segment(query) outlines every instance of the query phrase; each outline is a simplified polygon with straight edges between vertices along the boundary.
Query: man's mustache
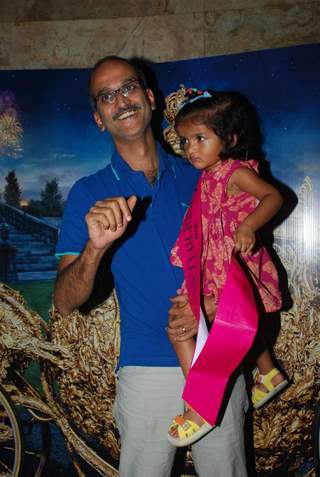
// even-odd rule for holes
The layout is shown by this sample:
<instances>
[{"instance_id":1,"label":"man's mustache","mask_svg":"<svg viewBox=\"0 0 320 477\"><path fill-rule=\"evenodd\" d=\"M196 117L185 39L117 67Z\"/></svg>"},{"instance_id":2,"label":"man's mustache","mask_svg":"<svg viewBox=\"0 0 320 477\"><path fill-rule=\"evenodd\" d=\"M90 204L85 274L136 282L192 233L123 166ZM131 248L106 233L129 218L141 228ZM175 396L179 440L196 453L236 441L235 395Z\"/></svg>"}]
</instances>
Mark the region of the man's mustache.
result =
<instances>
[{"instance_id":1,"label":"man's mustache","mask_svg":"<svg viewBox=\"0 0 320 477\"><path fill-rule=\"evenodd\" d=\"M141 109L141 106L137 104L134 104L129 106L121 108L115 113L113 114L112 119L115 120L119 119L120 116L125 113L130 112L135 112Z\"/></svg>"}]
</instances>

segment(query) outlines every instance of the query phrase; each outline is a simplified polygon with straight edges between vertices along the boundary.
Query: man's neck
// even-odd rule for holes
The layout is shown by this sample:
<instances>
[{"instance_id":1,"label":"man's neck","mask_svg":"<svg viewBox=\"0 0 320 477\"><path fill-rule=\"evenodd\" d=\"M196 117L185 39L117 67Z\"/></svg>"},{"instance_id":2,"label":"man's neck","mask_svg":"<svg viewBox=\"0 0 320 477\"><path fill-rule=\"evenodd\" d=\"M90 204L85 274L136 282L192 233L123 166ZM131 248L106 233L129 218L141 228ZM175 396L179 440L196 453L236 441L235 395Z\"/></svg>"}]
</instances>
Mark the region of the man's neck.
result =
<instances>
[{"instance_id":1,"label":"man's neck","mask_svg":"<svg viewBox=\"0 0 320 477\"><path fill-rule=\"evenodd\" d=\"M158 167L158 157L156 144L153 135L149 135L130 142L115 141L117 151L125 162L134 170L143 172L150 183L154 182L157 175Z\"/></svg>"}]
</instances>

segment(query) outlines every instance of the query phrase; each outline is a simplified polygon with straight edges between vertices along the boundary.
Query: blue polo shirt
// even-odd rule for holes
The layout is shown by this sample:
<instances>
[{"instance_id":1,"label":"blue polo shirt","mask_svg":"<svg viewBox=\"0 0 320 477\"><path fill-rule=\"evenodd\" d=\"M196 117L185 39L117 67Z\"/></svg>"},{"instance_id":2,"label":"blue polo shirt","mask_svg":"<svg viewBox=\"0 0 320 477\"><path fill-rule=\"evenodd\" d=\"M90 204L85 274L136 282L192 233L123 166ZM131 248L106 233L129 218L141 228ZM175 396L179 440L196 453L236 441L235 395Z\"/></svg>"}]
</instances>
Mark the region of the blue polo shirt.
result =
<instances>
[{"instance_id":1,"label":"blue polo shirt","mask_svg":"<svg viewBox=\"0 0 320 477\"><path fill-rule=\"evenodd\" d=\"M95 174L81 179L72 187L67 201L56 251L58 256L64 254L80 254L88 239L85 215L96 201L115 196L138 196L138 202L133 212L133 217L123 237L115 245L111 260L111 267L120 307L121 325L121 341L120 366L178 366L178 360L165 332L170 304L169 298L174 296L183 279L182 268L172 266L169 259L171 250L178 235L183 216L190 201L198 178L198 172L184 160L167 154L158 146L159 169L157 178L153 186L148 182L142 172L132 170L126 162L115 152L109 165Z\"/></svg>"}]
</instances>

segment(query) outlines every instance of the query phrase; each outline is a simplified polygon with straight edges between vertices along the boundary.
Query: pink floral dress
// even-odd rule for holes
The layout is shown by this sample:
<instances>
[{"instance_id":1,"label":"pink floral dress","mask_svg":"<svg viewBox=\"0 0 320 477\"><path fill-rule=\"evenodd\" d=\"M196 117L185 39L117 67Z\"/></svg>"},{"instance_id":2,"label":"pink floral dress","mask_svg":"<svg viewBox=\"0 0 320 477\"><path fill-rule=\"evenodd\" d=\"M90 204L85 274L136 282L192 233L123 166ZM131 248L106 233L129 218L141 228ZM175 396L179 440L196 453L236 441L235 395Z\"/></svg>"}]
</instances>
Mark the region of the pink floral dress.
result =
<instances>
[{"instance_id":1,"label":"pink floral dress","mask_svg":"<svg viewBox=\"0 0 320 477\"><path fill-rule=\"evenodd\" d=\"M202 241L201 270L202 294L211 297L217 302L225 282L232 251L234 246L233 235L235 231L248 215L254 211L258 204L258 200L246 192L241 192L229 196L227 192L228 182L231 176L236 169L243 167L258 171L258 164L255 160L244 161L229 159L222 162L221 166L210 171L204 171L200 177L201 197ZM278 274L269 254L265 248L261 246L251 255L241 255L250 270L258 290L266 312L278 311L281 306L281 296L278 283ZM179 238L172 249L171 262L174 266L182 266L179 249ZM186 284L184 281L178 293L187 294Z\"/></svg>"}]
</instances>

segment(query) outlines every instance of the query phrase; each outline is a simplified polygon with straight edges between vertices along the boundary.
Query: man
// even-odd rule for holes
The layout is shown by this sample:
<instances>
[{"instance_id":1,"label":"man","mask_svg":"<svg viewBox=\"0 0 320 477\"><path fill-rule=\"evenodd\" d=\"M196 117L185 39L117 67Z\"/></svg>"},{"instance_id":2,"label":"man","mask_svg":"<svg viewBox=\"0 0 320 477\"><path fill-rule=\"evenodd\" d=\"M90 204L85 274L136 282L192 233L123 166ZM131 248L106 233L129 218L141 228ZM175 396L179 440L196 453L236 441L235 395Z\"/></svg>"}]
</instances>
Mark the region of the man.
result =
<instances>
[{"instance_id":1,"label":"man","mask_svg":"<svg viewBox=\"0 0 320 477\"><path fill-rule=\"evenodd\" d=\"M109 165L97 173L82 179L74 185L69 195L56 254L61 255L54 297L55 307L66 316L85 302L93 290L96 273L102 257L107 254L110 263L120 307L121 323L121 347L118 385L114 413L121 438L120 477L170 477L175 450L167 441L167 430L173 416L184 411L181 396L184 380L176 357L166 334L166 329L171 297L175 295L183 279L181 269L170 265L169 258L171 248L177 237L186 206L190 201L197 179L197 172L181 159L166 155L155 141L150 124L155 102L154 94L146 85L142 72L130 61L116 57L105 57L94 66L90 81L90 95L95 108L94 119L101 131L108 130L112 135L116 150ZM199 477L246 477L242 425L246 399L243 380L241 376L235 386L221 426L193 446L193 457ZM177 297L171 309L170 333L177 335L177 340L196 335L196 322L184 297ZM187 330L181 337L181 329Z\"/></svg>"}]
</instances>

